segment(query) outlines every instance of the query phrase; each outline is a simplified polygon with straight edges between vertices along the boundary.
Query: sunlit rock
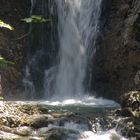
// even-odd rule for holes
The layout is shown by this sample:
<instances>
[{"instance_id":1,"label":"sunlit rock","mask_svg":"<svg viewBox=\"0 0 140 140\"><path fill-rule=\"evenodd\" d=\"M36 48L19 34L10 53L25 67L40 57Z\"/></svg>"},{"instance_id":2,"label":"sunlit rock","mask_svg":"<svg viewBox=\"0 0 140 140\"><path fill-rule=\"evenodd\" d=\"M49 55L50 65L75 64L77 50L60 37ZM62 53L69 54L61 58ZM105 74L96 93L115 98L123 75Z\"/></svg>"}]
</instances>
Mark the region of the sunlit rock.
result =
<instances>
[{"instance_id":1,"label":"sunlit rock","mask_svg":"<svg viewBox=\"0 0 140 140\"><path fill-rule=\"evenodd\" d=\"M127 93L126 93L122 95L121 94L120 100L121 106L124 107L130 107L134 109L139 109L140 105L140 92L138 91L131 91Z\"/></svg>"},{"instance_id":2,"label":"sunlit rock","mask_svg":"<svg viewBox=\"0 0 140 140\"><path fill-rule=\"evenodd\" d=\"M30 136L32 133L32 131L30 127L24 126L22 127L20 127L16 128L14 133L15 133L21 136Z\"/></svg>"}]
</instances>

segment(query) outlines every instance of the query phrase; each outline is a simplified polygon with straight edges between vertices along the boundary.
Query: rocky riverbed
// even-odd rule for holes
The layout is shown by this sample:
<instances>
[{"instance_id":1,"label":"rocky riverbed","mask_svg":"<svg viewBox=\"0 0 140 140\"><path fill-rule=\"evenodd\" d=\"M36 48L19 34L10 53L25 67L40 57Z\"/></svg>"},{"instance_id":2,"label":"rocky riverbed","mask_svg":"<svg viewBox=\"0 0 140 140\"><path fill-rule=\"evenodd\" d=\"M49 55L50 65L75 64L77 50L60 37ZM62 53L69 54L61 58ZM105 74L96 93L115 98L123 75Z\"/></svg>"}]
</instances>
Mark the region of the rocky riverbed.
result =
<instances>
[{"instance_id":1,"label":"rocky riverbed","mask_svg":"<svg viewBox=\"0 0 140 140\"><path fill-rule=\"evenodd\" d=\"M107 130L114 127L115 123L111 124L112 118L108 116L105 119L106 110L102 111L104 109L97 109L88 111L88 114L85 114L86 110L81 114L77 111L72 112L70 111L73 107L60 107L44 105L38 104L40 103L30 102L6 102L2 101L1 103L0 101L0 139L4 139L8 140L15 139L36 139L43 140L45 139L50 140L63 139L67 137L73 137L70 135L74 135L76 136L72 136L76 138L81 137L79 129L82 131L92 131L96 133L97 131L101 131L102 129ZM81 108L86 109L86 107L74 107L78 109ZM103 128L99 126L104 123L104 124ZM103 115L101 119L97 118L100 116ZM67 129L65 128L68 127Z\"/></svg>"},{"instance_id":2,"label":"rocky riverbed","mask_svg":"<svg viewBox=\"0 0 140 140\"><path fill-rule=\"evenodd\" d=\"M122 99L122 108L92 107L79 105L61 106L62 105L56 106L52 106L43 104L40 102L17 102L11 101L13 102L0 101L0 139L3 140L86 140L90 140L102 134L109 133L110 131L109 139L105 138L108 140L115 140L112 138L116 138L118 140L124 139L119 135L123 135L126 139L133 138L133 140L138 140L140 137L140 109L138 105L135 109L132 105L134 102L140 102L135 100L139 94L138 92L132 92L128 93L121 97ZM132 99L133 96L133 102L131 99L132 104L130 102L130 98ZM112 132L113 129L116 132ZM91 133L88 136L87 133ZM92 138L87 138L92 136ZM125 102L124 101L125 98Z\"/></svg>"}]
</instances>

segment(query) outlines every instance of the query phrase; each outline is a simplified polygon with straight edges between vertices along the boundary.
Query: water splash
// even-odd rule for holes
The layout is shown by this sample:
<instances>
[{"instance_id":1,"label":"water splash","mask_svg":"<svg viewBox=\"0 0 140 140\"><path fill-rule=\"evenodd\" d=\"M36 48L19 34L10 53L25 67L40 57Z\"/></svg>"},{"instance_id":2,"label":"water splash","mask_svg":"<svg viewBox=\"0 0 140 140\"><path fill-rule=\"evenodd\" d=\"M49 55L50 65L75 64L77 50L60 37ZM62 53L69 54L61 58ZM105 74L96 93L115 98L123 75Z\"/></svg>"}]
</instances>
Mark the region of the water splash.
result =
<instances>
[{"instance_id":1,"label":"water splash","mask_svg":"<svg viewBox=\"0 0 140 140\"><path fill-rule=\"evenodd\" d=\"M55 98L57 97L55 97L50 99L51 100L46 101L42 101L42 103L49 105L56 105L54 106L59 105L63 106L68 105L80 105L84 106L99 107L119 107L119 104L114 101L106 99L100 98L96 98L93 96L80 96L82 97L68 98L70 97L65 98L65 96L63 99L63 96L60 100L60 97Z\"/></svg>"},{"instance_id":2,"label":"water splash","mask_svg":"<svg viewBox=\"0 0 140 140\"><path fill-rule=\"evenodd\" d=\"M67 132L67 136L66 140L94 140L92 139L97 140L128 140L128 139L121 136L115 129L115 128L110 130L95 132L89 130L88 124L82 123L80 123L80 124L73 121L69 121L71 122L65 122L63 128L62 126L52 125L52 124L48 126L50 130L51 129L53 128L64 131L65 132ZM132 138L132 140L136 140L134 139Z\"/></svg>"},{"instance_id":3,"label":"water splash","mask_svg":"<svg viewBox=\"0 0 140 140\"><path fill-rule=\"evenodd\" d=\"M118 134L115 130L116 129L114 129L104 132L98 133L96 134L90 131L87 131L83 132L80 134L80 138L77 140L94 140L92 139L97 140L129 140L125 138Z\"/></svg>"}]
</instances>

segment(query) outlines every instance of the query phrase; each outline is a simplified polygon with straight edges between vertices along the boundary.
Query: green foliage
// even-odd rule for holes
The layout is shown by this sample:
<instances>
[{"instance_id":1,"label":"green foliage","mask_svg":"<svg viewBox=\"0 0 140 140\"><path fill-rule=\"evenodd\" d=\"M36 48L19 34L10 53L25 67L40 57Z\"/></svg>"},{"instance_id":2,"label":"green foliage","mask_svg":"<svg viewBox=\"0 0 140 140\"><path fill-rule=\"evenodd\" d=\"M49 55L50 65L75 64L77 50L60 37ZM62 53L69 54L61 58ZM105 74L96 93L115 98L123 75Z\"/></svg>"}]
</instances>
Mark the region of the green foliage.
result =
<instances>
[{"instance_id":1,"label":"green foliage","mask_svg":"<svg viewBox=\"0 0 140 140\"><path fill-rule=\"evenodd\" d=\"M4 22L1 20L0 21L0 27L2 28L6 28L10 30L14 30L14 28L8 24Z\"/></svg>"},{"instance_id":2,"label":"green foliage","mask_svg":"<svg viewBox=\"0 0 140 140\"><path fill-rule=\"evenodd\" d=\"M49 21L52 21L50 19L46 19L44 18L40 15L32 15L31 17L22 19L22 21L23 21L27 23L41 23Z\"/></svg>"},{"instance_id":3,"label":"green foliage","mask_svg":"<svg viewBox=\"0 0 140 140\"><path fill-rule=\"evenodd\" d=\"M4 100L4 97L0 96L0 100Z\"/></svg>"},{"instance_id":4,"label":"green foliage","mask_svg":"<svg viewBox=\"0 0 140 140\"><path fill-rule=\"evenodd\" d=\"M2 68L6 68L8 65L13 64L15 63L5 60L3 57L0 56L0 70Z\"/></svg>"}]
</instances>

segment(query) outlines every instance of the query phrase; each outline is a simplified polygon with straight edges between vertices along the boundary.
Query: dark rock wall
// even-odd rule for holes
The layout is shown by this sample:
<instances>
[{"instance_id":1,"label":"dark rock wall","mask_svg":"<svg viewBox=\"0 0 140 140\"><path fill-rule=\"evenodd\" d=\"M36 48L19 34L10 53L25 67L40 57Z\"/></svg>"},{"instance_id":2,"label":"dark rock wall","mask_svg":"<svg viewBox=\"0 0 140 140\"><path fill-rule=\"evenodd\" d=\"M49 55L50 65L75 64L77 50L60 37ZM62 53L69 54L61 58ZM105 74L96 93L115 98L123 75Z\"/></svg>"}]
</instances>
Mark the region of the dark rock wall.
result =
<instances>
[{"instance_id":1,"label":"dark rock wall","mask_svg":"<svg viewBox=\"0 0 140 140\"><path fill-rule=\"evenodd\" d=\"M27 46L26 45L26 40L25 42L26 37L21 38L28 32L28 25L25 23L21 22L21 20L29 15L30 5L30 0L1 0L0 3L0 19L14 27L14 31L8 31L10 30L4 28L0 28L0 55L2 55L6 60L14 62L15 64L4 69L2 69L0 70L0 74L2 78L1 80L2 88L2 92L4 96L12 96L12 93L15 93L20 94L20 90L22 87L22 68L24 65L24 61L25 55L24 53Z\"/></svg>"},{"instance_id":2,"label":"dark rock wall","mask_svg":"<svg viewBox=\"0 0 140 140\"><path fill-rule=\"evenodd\" d=\"M104 3L108 6L104 8L101 17L101 28L102 32L99 38L99 42L97 47L97 51L93 61L93 67L92 90L96 91L97 95L103 96L109 98L118 99L119 95L125 92L132 90L139 90L139 85L135 85L134 79L136 74L140 69L140 1L138 0L110 0L107 4L106 0L105 1Z\"/></svg>"},{"instance_id":3,"label":"dark rock wall","mask_svg":"<svg viewBox=\"0 0 140 140\"><path fill-rule=\"evenodd\" d=\"M50 21L44 23L40 23L36 24L37 23L32 24L32 28L31 33L29 36L29 41L30 43L28 49L26 53L27 53L29 57L27 58L28 62L29 63L25 63L28 65L29 71L31 75L27 78L33 83L34 87L34 92L32 91L28 93L27 92L28 99L31 98L35 98L38 99L43 97L44 95L44 79L45 75L44 74L45 70L49 69L54 66L58 60L57 56L59 45L58 39L57 20L57 8L56 4L54 0L36 0L36 4L34 6L32 13L34 15L42 15L45 19L49 19ZM29 87L31 86L29 85L24 85ZM32 97L32 93L35 96L33 97Z\"/></svg>"}]
</instances>

